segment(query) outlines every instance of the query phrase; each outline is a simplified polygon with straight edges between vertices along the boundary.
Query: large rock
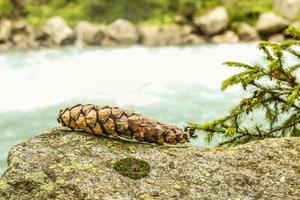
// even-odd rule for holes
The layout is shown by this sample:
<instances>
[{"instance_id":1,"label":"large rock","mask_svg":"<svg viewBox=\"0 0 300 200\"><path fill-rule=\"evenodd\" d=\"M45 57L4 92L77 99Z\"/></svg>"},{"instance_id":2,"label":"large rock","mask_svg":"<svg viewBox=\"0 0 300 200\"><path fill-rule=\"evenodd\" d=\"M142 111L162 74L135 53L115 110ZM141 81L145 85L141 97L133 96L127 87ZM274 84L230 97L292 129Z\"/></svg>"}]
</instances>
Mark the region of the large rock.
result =
<instances>
[{"instance_id":1,"label":"large rock","mask_svg":"<svg viewBox=\"0 0 300 200\"><path fill-rule=\"evenodd\" d=\"M104 38L104 34L103 31L100 26L95 25L90 23L86 21L81 21L79 22L78 22L75 28L75 30L77 38L77 43L80 43L80 45L100 45L103 38Z\"/></svg>"},{"instance_id":2,"label":"large rock","mask_svg":"<svg viewBox=\"0 0 300 200\"><path fill-rule=\"evenodd\" d=\"M229 23L229 17L225 7L218 7L213 10L202 16L195 18L194 22L205 34L210 35L218 33L227 28L227 27Z\"/></svg>"},{"instance_id":3,"label":"large rock","mask_svg":"<svg viewBox=\"0 0 300 200\"><path fill-rule=\"evenodd\" d=\"M18 20L13 22L13 26L12 30L13 34L24 34L28 35L33 34L34 31L32 26L28 24L25 20Z\"/></svg>"},{"instance_id":4,"label":"large rock","mask_svg":"<svg viewBox=\"0 0 300 200\"><path fill-rule=\"evenodd\" d=\"M48 35L41 31L36 31L34 34L34 39L38 44L38 46L43 47L49 47L53 46L53 42L50 40L49 35Z\"/></svg>"},{"instance_id":5,"label":"large rock","mask_svg":"<svg viewBox=\"0 0 300 200\"><path fill-rule=\"evenodd\" d=\"M139 37L137 29L130 21L123 19L118 19L111 24L107 26L107 27L105 30L107 37L113 41L114 41L119 44L123 45L127 45L137 43L139 39Z\"/></svg>"},{"instance_id":6,"label":"large rock","mask_svg":"<svg viewBox=\"0 0 300 200\"><path fill-rule=\"evenodd\" d=\"M159 37L161 38L162 44L162 45L166 46L170 46L181 45L182 43L182 35L187 33L191 30L186 29L185 27L181 28L180 26L170 25L166 25L160 28Z\"/></svg>"},{"instance_id":7,"label":"large rock","mask_svg":"<svg viewBox=\"0 0 300 200\"><path fill-rule=\"evenodd\" d=\"M191 29L187 28L188 27L183 27L172 25L166 25L161 27L155 26L145 26L139 27L139 31L141 36L141 43L147 46L171 46L178 45L182 44L182 36L191 32Z\"/></svg>"},{"instance_id":8,"label":"large rock","mask_svg":"<svg viewBox=\"0 0 300 200\"><path fill-rule=\"evenodd\" d=\"M262 13L259 17L258 21L256 23L256 28L260 33L267 34L277 33L281 31L286 28L289 24L289 22L280 16L272 12L268 12L266 13Z\"/></svg>"},{"instance_id":9,"label":"large rock","mask_svg":"<svg viewBox=\"0 0 300 200\"><path fill-rule=\"evenodd\" d=\"M300 0L273 0L273 7L281 14L286 17L291 19L295 17L299 14L300 10Z\"/></svg>"},{"instance_id":10,"label":"large rock","mask_svg":"<svg viewBox=\"0 0 300 200\"><path fill-rule=\"evenodd\" d=\"M269 37L268 40L268 41L273 42L280 43L284 42L285 38L286 37L282 34L278 33L279 34L275 34Z\"/></svg>"},{"instance_id":11,"label":"large rock","mask_svg":"<svg viewBox=\"0 0 300 200\"><path fill-rule=\"evenodd\" d=\"M15 48L20 49L34 48L38 47L38 45L37 41L35 41L34 37L30 35L24 34L20 34L22 33L13 35L12 40L13 44Z\"/></svg>"},{"instance_id":12,"label":"large rock","mask_svg":"<svg viewBox=\"0 0 300 200\"><path fill-rule=\"evenodd\" d=\"M222 34L213 36L211 39L212 42L215 43L219 44L222 43L235 43L239 42L239 37L232 31L227 31Z\"/></svg>"},{"instance_id":13,"label":"large rock","mask_svg":"<svg viewBox=\"0 0 300 200\"><path fill-rule=\"evenodd\" d=\"M6 19L1 19L0 17L0 43L3 42L7 41L11 38L12 30L12 23L11 21Z\"/></svg>"},{"instance_id":14,"label":"large rock","mask_svg":"<svg viewBox=\"0 0 300 200\"><path fill-rule=\"evenodd\" d=\"M43 32L47 34L54 43L56 45L65 45L72 44L75 40L75 36L74 32L61 17L53 17L48 20L43 28Z\"/></svg>"},{"instance_id":15,"label":"large rock","mask_svg":"<svg viewBox=\"0 0 300 200\"><path fill-rule=\"evenodd\" d=\"M193 34L184 35L182 39L182 43L186 45L197 45L202 44L206 42L206 38L203 36L198 35L191 33Z\"/></svg>"},{"instance_id":16,"label":"large rock","mask_svg":"<svg viewBox=\"0 0 300 200\"><path fill-rule=\"evenodd\" d=\"M298 29L300 29L300 20L296 21L295 21L290 24L290 26L294 27Z\"/></svg>"},{"instance_id":17,"label":"large rock","mask_svg":"<svg viewBox=\"0 0 300 200\"><path fill-rule=\"evenodd\" d=\"M143 45L150 46L160 46L164 44L164 41L161 39L160 34L160 28L157 26L143 26L139 27L139 32L141 36L141 41Z\"/></svg>"},{"instance_id":18,"label":"large rock","mask_svg":"<svg viewBox=\"0 0 300 200\"><path fill-rule=\"evenodd\" d=\"M63 200L122 199L126 200L143 199L224 199L268 199L277 200L282 199L297 200L300 195L300 181L299 177L300 169L300 138L269 139L255 142L233 148L215 148L209 149L192 147L188 145L162 146L114 141L104 138L82 133L60 129L54 129L48 133L35 137L12 148L8 157L8 168L0 179L0 199L11 200L38 200L59 199ZM136 157L149 163L151 168L147 177L140 179L131 179L120 174L113 168L114 162L127 157ZM133 173L136 168L131 168Z\"/></svg>"},{"instance_id":19,"label":"large rock","mask_svg":"<svg viewBox=\"0 0 300 200\"><path fill-rule=\"evenodd\" d=\"M237 33L241 40L244 41L248 42L252 41L256 41L259 40L259 37L257 32L255 28L249 25L249 24L244 23L242 24L238 27Z\"/></svg>"},{"instance_id":20,"label":"large rock","mask_svg":"<svg viewBox=\"0 0 300 200\"><path fill-rule=\"evenodd\" d=\"M20 49L34 48L38 46L37 40L36 42L35 39L35 35L33 27L23 20L18 20L13 22L12 35L11 40L15 48Z\"/></svg>"},{"instance_id":21,"label":"large rock","mask_svg":"<svg viewBox=\"0 0 300 200\"><path fill-rule=\"evenodd\" d=\"M13 43L9 41L8 42L2 43L0 43L0 51L6 51L12 48L13 47Z\"/></svg>"}]
</instances>

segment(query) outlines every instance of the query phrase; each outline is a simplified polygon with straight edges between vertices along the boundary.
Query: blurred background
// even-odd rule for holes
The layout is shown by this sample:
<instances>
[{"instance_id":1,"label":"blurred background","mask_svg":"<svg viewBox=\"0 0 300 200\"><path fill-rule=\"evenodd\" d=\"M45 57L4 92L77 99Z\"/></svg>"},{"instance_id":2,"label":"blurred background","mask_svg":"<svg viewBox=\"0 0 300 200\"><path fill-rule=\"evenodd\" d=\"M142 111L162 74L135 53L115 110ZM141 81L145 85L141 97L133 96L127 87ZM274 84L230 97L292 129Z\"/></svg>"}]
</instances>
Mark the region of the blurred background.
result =
<instances>
[{"instance_id":1,"label":"blurred background","mask_svg":"<svg viewBox=\"0 0 300 200\"><path fill-rule=\"evenodd\" d=\"M180 127L185 126L187 122L203 123L226 114L245 94L237 87L224 92L219 91L221 81L238 71L234 69L228 69L221 65L225 61L258 62L262 60L260 52L256 49L257 41L262 40L280 42L284 40L283 30L290 25L300 27L300 0L131 0L0 0L0 151L0 172L5 168L7 153L12 146L58 125L56 119L59 109L73 104L82 103L106 104L133 109L166 123L172 123ZM191 143L198 146L208 146L201 135Z\"/></svg>"},{"instance_id":2,"label":"blurred background","mask_svg":"<svg viewBox=\"0 0 300 200\"><path fill-rule=\"evenodd\" d=\"M174 16L179 15L190 17L197 14L202 14L209 10L218 6L225 6L229 13L232 23L244 21L253 22L257 19L260 13L272 10L272 4L271 0L193 0L83 0L1 0L0 5L0 11L3 17L18 17L23 16L32 24L38 25L46 21L49 17L56 16L62 16L69 23L74 25L79 20L88 20L92 22L103 23L109 23L119 18L124 18L136 23L172 23Z\"/></svg>"}]
</instances>

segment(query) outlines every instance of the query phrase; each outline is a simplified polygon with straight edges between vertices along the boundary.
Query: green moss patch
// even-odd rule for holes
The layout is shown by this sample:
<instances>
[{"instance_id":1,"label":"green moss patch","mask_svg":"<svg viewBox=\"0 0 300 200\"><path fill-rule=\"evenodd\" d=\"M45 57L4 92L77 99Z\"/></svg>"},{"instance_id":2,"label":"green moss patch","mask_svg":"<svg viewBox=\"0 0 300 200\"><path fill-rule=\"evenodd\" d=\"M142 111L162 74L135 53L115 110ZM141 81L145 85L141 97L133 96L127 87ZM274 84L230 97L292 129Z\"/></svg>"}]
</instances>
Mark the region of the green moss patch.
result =
<instances>
[{"instance_id":1,"label":"green moss patch","mask_svg":"<svg viewBox=\"0 0 300 200\"><path fill-rule=\"evenodd\" d=\"M128 158L121 159L114 163L114 169L124 176L126 176L133 179L138 179L144 177L146 177L150 171L150 166L148 162L143 160L132 157L126 157Z\"/></svg>"}]
</instances>

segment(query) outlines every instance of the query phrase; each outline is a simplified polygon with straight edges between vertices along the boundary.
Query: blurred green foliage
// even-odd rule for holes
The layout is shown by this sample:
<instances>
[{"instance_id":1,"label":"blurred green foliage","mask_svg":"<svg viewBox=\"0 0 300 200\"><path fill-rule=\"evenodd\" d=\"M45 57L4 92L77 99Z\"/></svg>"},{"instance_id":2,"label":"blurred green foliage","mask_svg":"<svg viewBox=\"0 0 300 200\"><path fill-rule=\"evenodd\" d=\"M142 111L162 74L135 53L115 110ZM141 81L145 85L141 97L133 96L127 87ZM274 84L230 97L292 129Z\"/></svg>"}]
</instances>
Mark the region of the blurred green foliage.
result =
<instances>
[{"instance_id":1,"label":"blurred green foliage","mask_svg":"<svg viewBox=\"0 0 300 200\"><path fill-rule=\"evenodd\" d=\"M229 13L232 28L236 28L241 22L246 22L250 24L254 24L261 13L266 12L272 10L271 0L267 0L228 0L229 3L226 6Z\"/></svg>"},{"instance_id":2,"label":"blurred green foliage","mask_svg":"<svg viewBox=\"0 0 300 200\"><path fill-rule=\"evenodd\" d=\"M17 17L16 13L22 13L30 23L37 25L42 23L49 17L58 15L64 17L71 25L80 20L88 20L99 23L108 23L118 18L125 18L137 23L143 22L144 23L172 23L175 15L180 14L192 19L193 15L199 15L204 13L208 10L217 6L226 6L229 12L231 18L232 24L238 23L244 21L251 23L255 20L260 13L271 9L271 0L0 0L0 16L9 17ZM16 9L21 9L22 11L16 12ZM18 5L16 8L16 2Z\"/></svg>"},{"instance_id":3,"label":"blurred green foliage","mask_svg":"<svg viewBox=\"0 0 300 200\"><path fill-rule=\"evenodd\" d=\"M10 16L12 14L13 10L13 6L10 0L0 0L0 16Z\"/></svg>"}]
</instances>

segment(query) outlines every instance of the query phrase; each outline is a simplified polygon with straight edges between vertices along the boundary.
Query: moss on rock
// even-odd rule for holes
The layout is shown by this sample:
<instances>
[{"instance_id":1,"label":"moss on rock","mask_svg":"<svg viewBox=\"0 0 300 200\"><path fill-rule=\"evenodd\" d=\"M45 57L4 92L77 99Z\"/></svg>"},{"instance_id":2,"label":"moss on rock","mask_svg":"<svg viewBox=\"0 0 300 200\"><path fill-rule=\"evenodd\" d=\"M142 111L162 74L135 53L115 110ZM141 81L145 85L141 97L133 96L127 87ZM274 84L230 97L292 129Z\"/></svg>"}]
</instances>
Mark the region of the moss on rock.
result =
<instances>
[{"instance_id":1,"label":"moss on rock","mask_svg":"<svg viewBox=\"0 0 300 200\"><path fill-rule=\"evenodd\" d=\"M114 163L114 169L123 175L133 179L138 179L144 177L148 175L150 171L150 166L148 162L143 160L132 157L129 157L121 159Z\"/></svg>"},{"instance_id":2,"label":"moss on rock","mask_svg":"<svg viewBox=\"0 0 300 200\"><path fill-rule=\"evenodd\" d=\"M65 200L98 199L138 199L142 200L189 199L234 199L238 197L242 199L281 199L298 200L300 195L300 181L299 177L300 167L300 137L295 138L268 139L230 148L217 148L205 149L186 145L156 146L124 142L115 142L110 139L63 129L54 129L44 134L37 136L11 149L8 160L8 168L0 178L0 200L46 200L50 199ZM141 179L132 179L114 170L115 166L122 166L121 171L134 176L146 175L148 177Z\"/></svg>"}]
</instances>

